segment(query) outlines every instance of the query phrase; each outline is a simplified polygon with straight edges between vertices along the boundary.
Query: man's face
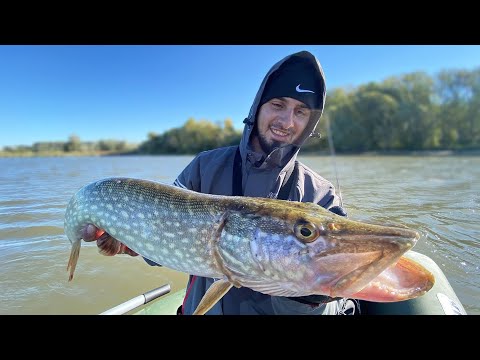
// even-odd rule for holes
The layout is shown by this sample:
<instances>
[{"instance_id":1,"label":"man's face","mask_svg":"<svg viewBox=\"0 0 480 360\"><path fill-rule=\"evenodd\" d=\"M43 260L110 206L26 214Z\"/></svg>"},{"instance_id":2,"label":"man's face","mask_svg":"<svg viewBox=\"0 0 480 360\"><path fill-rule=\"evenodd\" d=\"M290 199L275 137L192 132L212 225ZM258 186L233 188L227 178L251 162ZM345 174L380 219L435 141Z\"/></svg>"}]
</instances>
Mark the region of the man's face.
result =
<instances>
[{"instance_id":1,"label":"man's face","mask_svg":"<svg viewBox=\"0 0 480 360\"><path fill-rule=\"evenodd\" d=\"M273 98L261 106L258 115L256 127L256 131L252 139L252 145L255 151L269 154L273 149L282 145L291 144L297 140L306 128L310 118L311 111L304 103L289 97Z\"/></svg>"}]
</instances>

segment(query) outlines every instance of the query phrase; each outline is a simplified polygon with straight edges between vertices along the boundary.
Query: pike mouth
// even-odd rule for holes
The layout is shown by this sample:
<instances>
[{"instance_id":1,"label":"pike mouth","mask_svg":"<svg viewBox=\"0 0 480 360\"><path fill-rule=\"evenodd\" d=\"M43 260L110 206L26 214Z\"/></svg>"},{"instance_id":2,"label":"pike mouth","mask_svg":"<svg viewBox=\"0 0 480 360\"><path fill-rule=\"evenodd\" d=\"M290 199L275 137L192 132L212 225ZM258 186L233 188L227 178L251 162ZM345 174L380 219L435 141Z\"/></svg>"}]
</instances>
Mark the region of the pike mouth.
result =
<instances>
[{"instance_id":1,"label":"pike mouth","mask_svg":"<svg viewBox=\"0 0 480 360\"><path fill-rule=\"evenodd\" d=\"M419 238L419 234L414 231L398 228L393 231L398 232L393 236L380 236L375 234L363 235L342 236L335 246L329 250L318 255L317 264L320 268L320 272L326 273L332 276L331 280L328 284L330 296L335 297L339 296L344 297L350 297L359 292L386 269L397 262L402 256L407 251L413 247ZM322 277L324 282L326 277Z\"/></svg>"},{"instance_id":2,"label":"pike mouth","mask_svg":"<svg viewBox=\"0 0 480 360\"><path fill-rule=\"evenodd\" d=\"M338 296L349 297L355 293L359 292L362 289L385 269L380 263L384 258L381 251L375 251L377 252L358 254L351 254L344 257L343 261L352 264L357 264L357 267L333 283L331 289L331 296L334 297Z\"/></svg>"},{"instance_id":3,"label":"pike mouth","mask_svg":"<svg viewBox=\"0 0 480 360\"><path fill-rule=\"evenodd\" d=\"M420 264L414 260L406 256L402 256L399 260L390 266L382 272L358 292L352 295L353 298L379 302L392 302L408 300L422 295L429 291L434 286L435 280L433 274Z\"/></svg>"}]
</instances>

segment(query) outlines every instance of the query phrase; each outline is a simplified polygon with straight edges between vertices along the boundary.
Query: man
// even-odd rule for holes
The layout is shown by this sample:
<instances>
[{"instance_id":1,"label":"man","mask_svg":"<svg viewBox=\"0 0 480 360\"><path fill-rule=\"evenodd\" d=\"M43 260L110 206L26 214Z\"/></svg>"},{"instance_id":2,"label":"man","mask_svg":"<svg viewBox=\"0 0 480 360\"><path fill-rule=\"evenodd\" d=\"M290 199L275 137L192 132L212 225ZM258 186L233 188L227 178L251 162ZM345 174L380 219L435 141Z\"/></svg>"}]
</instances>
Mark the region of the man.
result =
<instances>
[{"instance_id":1,"label":"man","mask_svg":"<svg viewBox=\"0 0 480 360\"><path fill-rule=\"evenodd\" d=\"M347 215L339 205L339 199L332 184L304 165L296 160L300 147L313 133L323 112L326 90L323 71L319 62L310 52L303 51L285 57L273 66L262 81L248 116L244 121L245 125L240 145L215 149L203 152L197 155L175 180L174 185L199 192L213 194L275 198L296 201L316 203L340 215ZM247 288L233 288L206 314L339 314L355 310L352 302L345 299L332 299L325 296L311 296L296 298L279 297L266 295ZM192 314L203 296L214 280L191 275L188 282L186 294L181 310L183 314ZM97 245L107 254L125 253L136 256L135 253L106 234L97 241ZM101 236L97 231L94 238Z\"/></svg>"}]
</instances>

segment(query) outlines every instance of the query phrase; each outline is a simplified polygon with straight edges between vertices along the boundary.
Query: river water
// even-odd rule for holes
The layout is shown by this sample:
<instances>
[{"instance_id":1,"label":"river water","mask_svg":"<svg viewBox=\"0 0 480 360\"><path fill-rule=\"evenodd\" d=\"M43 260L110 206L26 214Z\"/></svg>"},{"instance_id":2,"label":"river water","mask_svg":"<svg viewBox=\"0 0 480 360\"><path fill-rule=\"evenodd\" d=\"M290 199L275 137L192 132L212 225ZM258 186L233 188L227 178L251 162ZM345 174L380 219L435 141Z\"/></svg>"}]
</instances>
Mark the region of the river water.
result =
<instances>
[{"instance_id":1,"label":"river water","mask_svg":"<svg viewBox=\"0 0 480 360\"><path fill-rule=\"evenodd\" d=\"M0 314L97 314L151 289L169 283L173 292L186 286L187 275L170 269L149 266L139 257L120 256L106 257L99 254L94 244L84 242L73 281L69 283L66 268L70 252L70 243L63 232L63 221L65 208L71 196L81 187L95 180L112 176L128 176L171 184L177 175L191 160L193 156L158 156L116 157L105 157L0 158ZM375 223L399 223L415 229L422 235L414 249L432 258L444 272L469 315L480 313L480 157L432 156L362 156L328 157L300 157L301 161L337 185L334 168L336 168L343 202L350 218Z\"/></svg>"}]
</instances>

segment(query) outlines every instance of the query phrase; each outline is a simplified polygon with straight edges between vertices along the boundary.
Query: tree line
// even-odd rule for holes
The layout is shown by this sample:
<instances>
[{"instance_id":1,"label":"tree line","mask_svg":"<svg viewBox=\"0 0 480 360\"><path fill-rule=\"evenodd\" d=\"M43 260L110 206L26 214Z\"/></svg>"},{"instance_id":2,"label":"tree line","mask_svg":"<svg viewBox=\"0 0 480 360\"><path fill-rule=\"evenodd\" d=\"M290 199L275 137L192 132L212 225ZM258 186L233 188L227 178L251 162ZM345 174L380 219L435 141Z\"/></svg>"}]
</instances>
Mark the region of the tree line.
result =
<instances>
[{"instance_id":1,"label":"tree line","mask_svg":"<svg viewBox=\"0 0 480 360\"><path fill-rule=\"evenodd\" d=\"M44 154L82 154L86 153L90 154L95 153L121 153L130 151L135 147L125 141L113 140L114 139L101 140L93 142L83 142L78 136L73 134L68 139L66 142L57 141L53 142L37 142L30 146L25 145L15 146L7 146L3 148L3 153L7 155L23 154L28 153L41 155Z\"/></svg>"},{"instance_id":2,"label":"tree line","mask_svg":"<svg viewBox=\"0 0 480 360\"><path fill-rule=\"evenodd\" d=\"M369 83L354 89L335 89L327 95L325 112L317 129L327 134L329 129L334 139L335 149L340 152L442 150L471 150L480 148L480 67L471 71L463 70L445 70L432 77L423 72L417 72L389 78L379 83ZM312 150L325 145L326 136L318 140L310 141L308 147Z\"/></svg>"},{"instance_id":3,"label":"tree line","mask_svg":"<svg viewBox=\"0 0 480 360\"><path fill-rule=\"evenodd\" d=\"M373 82L356 87L333 89L327 93L326 106L317 129L323 136L309 139L301 152L318 152L328 149L328 136L332 137L336 152L353 153L372 151L381 152L435 150L480 150L480 67L473 70L444 70L432 77L423 71L388 78L381 82ZM48 142L36 143L29 147L6 147L3 152L21 152L30 151L36 153L55 151L68 153L75 152L102 152L133 154L195 154L201 151L223 146L238 144L243 131L234 128L232 120L228 118L221 122L214 122L190 118L180 127L171 129L161 134L152 132L147 135L147 140L136 146L132 146L123 141L109 140L102 140L98 142L83 142L73 134L67 142Z\"/></svg>"},{"instance_id":4,"label":"tree line","mask_svg":"<svg viewBox=\"0 0 480 360\"><path fill-rule=\"evenodd\" d=\"M201 151L214 148L238 144L241 138L242 132L235 129L232 120L228 118L222 122L213 123L207 120L201 120L197 121L193 118L189 118L182 127L171 129L161 134L151 133L148 136L148 140L142 143L135 152L139 154L195 154Z\"/></svg>"}]
</instances>

